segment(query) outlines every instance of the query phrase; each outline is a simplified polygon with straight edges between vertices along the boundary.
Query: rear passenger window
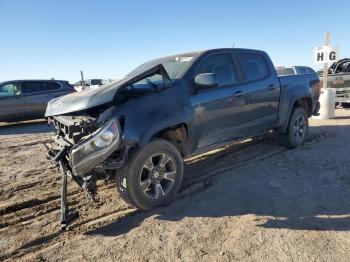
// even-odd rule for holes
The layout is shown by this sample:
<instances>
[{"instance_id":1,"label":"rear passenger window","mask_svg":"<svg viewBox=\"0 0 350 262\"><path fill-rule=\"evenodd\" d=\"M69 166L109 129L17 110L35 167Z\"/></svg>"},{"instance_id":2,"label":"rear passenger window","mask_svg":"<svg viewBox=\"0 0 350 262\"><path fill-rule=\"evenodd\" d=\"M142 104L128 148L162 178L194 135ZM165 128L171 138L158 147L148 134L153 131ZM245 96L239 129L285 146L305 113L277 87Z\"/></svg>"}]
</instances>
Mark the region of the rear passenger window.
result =
<instances>
[{"instance_id":1,"label":"rear passenger window","mask_svg":"<svg viewBox=\"0 0 350 262\"><path fill-rule=\"evenodd\" d=\"M28 94L32 93L36 93L50 91L59 89L61 86L56 82L49 82L33 81L29 81L27 82L22 82L22 87L23 93Z\"/></svg>"},{"instance_id":2,"label":"rear passenger window","mask_svg":"<svg viewBox=\"0 0 350 262\"><path fill-rule=\"evenodd\" d=\"M59 84L56 82L43 82L43 89L47 91L55 90L60 88L61 87L60 84Z\"/></svg>"},{"instance_id":3,"label":"rear passenger window","mask_svg":"<svg viewBox=\"0 0 350 262\"><path fill-rule=\"evenodd\" d=\"M216 78L220 86L233 84L237 82L237 79L233 64L233 62L231 56L227 54L219 54L217 55L213 55L206 59L203 63L199 65L198 69L196 70L196 74L209 73L214 73L216 74Z\"/></svg>"},{"instance_id":4,"label":"rear passenger window","mask_svg":"<svg viewBox=\"0 0 350 262\"><path fill-rule=\"evenodd\" d=\"M29 82L22 82L22 89L23 93L27 94L31 93L42 92L43 90L41 88L41 83L39 82L31 81Z\"/></svg>"},{"instance_id":5,"label":"rear passenger window","mask_svg":"<svg viewBox=\"0 0 350 262\"><path fill-rule=\"evenodd\" d=\"M241 54L240 55L240 59L246 79L246 80L251 81L252 81L264 78L268 76L269 74L268 66L264 57L260 55L256 54L251 54L245 53Z\"/></svg>"}]
</instances>

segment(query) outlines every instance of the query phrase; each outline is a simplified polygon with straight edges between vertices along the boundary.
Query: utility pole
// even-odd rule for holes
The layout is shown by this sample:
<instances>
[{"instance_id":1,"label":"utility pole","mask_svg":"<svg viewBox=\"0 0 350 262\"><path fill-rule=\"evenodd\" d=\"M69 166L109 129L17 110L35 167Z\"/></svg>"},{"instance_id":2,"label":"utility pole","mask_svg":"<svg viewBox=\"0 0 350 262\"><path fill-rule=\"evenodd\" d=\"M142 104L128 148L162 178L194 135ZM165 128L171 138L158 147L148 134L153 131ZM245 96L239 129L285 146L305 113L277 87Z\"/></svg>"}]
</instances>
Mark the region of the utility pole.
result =
<instances>
[{"instance_id":1,"label":"utility pole","mask_svg":"<svg viewBox=\"0 0 350 262\"><path fill-rule=\"evenodd\" d=\"M328 63L324 63L323 78L323 90L326 90L327 89L328 77ZM327 32L325 34L325 46L329 48L329 42L330 34L331 33Z\"/></svg>"}]
</instances>

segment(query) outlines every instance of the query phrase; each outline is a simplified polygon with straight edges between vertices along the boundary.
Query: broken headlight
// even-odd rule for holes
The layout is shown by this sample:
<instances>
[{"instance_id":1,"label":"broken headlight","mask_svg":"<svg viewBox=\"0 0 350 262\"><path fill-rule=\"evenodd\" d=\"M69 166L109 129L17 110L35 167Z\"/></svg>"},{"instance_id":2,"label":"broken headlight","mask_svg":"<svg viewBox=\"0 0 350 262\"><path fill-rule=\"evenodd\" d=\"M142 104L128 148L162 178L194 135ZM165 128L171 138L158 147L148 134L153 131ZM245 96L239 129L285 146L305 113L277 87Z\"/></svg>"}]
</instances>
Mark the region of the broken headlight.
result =
<instances>
[{"instance_id":1,"label":"broken headlight","mask_svg":"<svg viewBox=\"0 0 350 262\"><path fill-rule=\"evenodd\" d=\"M118 148L120 141L120 130L119 123L114 119L112 119L103 127L97 131L90 137L73 147L71 153L71 162L73 171L77 175L82 175L88 172L97 166L101 162L105 160L109 156Z\"/></svg>"}]
</instances>

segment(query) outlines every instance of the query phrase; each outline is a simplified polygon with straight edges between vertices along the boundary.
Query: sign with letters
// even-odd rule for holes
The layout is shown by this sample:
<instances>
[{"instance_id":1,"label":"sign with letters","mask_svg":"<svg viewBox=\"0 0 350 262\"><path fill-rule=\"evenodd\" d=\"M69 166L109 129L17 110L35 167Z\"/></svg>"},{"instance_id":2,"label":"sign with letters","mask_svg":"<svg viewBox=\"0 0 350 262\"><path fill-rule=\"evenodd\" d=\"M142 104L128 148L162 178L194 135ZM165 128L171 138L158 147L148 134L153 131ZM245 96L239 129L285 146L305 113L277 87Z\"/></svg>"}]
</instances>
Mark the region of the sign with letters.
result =
<instances>
[{"instance_id":1,"label":"sign with letters","mask_svg":"<svg viewBox=\"0 0 350 262\"><path fill-rule=\"evenodd\" d=\"M339 46L329 47L331 46L319 46L321 47L316 47L314 50L314 62L315 64L332 63L338 60L339 56Z\"/></svg>"}]
</instances>

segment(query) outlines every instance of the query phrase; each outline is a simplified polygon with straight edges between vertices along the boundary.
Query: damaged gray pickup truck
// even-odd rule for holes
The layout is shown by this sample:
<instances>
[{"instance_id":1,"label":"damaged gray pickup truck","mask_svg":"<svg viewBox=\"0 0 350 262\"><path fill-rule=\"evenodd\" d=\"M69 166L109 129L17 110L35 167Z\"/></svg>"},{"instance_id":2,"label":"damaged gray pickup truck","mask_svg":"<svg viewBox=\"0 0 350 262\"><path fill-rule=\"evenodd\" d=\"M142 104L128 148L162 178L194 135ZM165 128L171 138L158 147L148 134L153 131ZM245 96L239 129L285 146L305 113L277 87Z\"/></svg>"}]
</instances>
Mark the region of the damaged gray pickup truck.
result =
<instances>
[{"instance_id":1,"label":"damaged gray pickup truck","mask_svg":"<svg viewBox=\"0 0 350 262\"><path fill-rule=\"evenodd\" d=\"M118 190L123 199L140 210L148 210L167 204L172 200L179 189L183 178L183 159L243 138L258 136L272 130L278 132L286 145L292 148L303 145L308 134L308 117L317 114L319 107L318 99L320 94L319 80L317 74L309 74L278 77L269 56L261 51L242 49L217 49L170 56L150 61L138 67L122 79L94 90L71 94L49 101L46 113L49 122L55 126L57 132L49 146L49 155L58 165L62 174L61 211L61 222L63 227L78 215L77 211L68 211L67 202L67 174L92 197L96 194L96 180L101 179L115 179Z\"/></svg>"}]
</instances>

